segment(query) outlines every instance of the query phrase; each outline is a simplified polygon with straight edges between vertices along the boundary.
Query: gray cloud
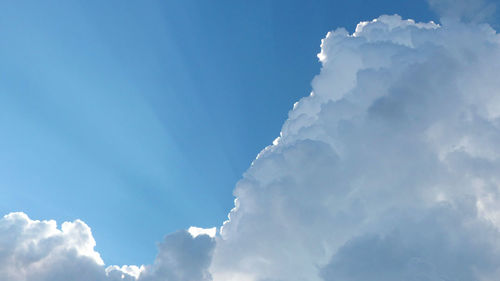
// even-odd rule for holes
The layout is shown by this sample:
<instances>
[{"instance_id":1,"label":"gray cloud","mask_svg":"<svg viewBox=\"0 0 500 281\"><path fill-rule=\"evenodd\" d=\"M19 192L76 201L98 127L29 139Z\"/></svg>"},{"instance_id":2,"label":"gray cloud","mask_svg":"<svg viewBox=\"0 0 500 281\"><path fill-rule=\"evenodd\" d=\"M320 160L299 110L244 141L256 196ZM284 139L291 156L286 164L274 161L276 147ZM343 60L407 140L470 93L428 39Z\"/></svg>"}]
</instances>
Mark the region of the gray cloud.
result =
<instances>
[{"instance_id":1,"label":"gray cloud","mask_svg":"<svg viewBox=\"0 0 500 281\"><path fill-rule=\"evenodd\" d=\"M332 258L330 263L323 268L321 273L326 281L342 280L347 281L381 280L388 281L410 280L419 281L427 281L454 280L458 281L475 280L495 280L500 266L500 254L498 246L498 234L496 229L489 225L476 221L475 206L468 206L464 204L458 207L442 204L424 214L419 210L414 214L397 214L395 219L399 222L383 235L374 235L366 234L359 237L355 237L344 244ZM387 218L395 215L388 214Z\"/></svg>"},{"instance_id":2,"label":"gray cloud","mask_svg":"<svg viewBox=\"0 0 500 281\"><path fill-rule=\"evenodd\" d=\"M212 252L215 242L212 238L207 235L200 235L194 238L186 231L180 231L167 236L159 247L159 253L153 266L147 267L145 271L140 275L139 281L155 281L159 280L178 281L206 281L213 280L208 270L211 260Z\"/></svg>"}]
</instances>

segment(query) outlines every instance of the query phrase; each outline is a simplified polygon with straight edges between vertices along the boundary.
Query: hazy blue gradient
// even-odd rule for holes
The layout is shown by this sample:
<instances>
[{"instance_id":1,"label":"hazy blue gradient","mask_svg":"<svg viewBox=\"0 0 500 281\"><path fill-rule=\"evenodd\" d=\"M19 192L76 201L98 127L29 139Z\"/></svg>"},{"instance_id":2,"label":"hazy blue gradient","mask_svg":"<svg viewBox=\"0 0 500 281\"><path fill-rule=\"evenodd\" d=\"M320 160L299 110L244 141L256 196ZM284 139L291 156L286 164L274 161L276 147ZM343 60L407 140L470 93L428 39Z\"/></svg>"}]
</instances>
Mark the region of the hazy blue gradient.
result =
<instances>
[{"instance_id":1,"label":"hazy blue gradient","mask_svg":"<svg viewBox=\"0 0 500 281\"><path fill-rule=\"evenodd\" d=\"M107 264L133 264L152 263L156 244L167 233L193 225L207 227L220 225L233 205L232 188L258 152L275 138L293 103L310 92L310 81L320 68L316 57L321 39L328 31L340 26L352 28L360 21L394 13L421 21L436 20L424 1L287 1L283 0L233 1L5 1L0 3L0 174L0 212L25 211L33 218L53 218L59 221L82 219L92 227L98 250Z\"/></svg>"}]
</instances>

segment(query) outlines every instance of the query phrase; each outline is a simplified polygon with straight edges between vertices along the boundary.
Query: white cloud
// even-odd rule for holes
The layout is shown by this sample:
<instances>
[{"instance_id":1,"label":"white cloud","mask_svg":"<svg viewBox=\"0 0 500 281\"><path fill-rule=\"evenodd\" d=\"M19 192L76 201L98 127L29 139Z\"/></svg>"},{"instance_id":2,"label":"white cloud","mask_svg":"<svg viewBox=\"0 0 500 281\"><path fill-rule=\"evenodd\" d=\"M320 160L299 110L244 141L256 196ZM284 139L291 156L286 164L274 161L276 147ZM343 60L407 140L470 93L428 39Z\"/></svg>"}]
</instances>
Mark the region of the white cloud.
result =
<instances>
[{"instance_id":1,"label":"white cloud","mask_svg":"<svg viewBox=\"0 0 500 281\"><path fill-rule=\"evenodd\" d=\"M216 227L208 228L202 228L191 226L190 228L189 226L188 232L195 238L200 235L207 235L212 238L214 238L216 234Z\"/></svg>"},{"instance_id":2,"label":"white cloud","mask_svg":"<svg viewBox=\"0 0 500 281\"><path fill-rule=\"evenodd\" d=\"M342 29L330 32L323 41L319 58L322 64L322 71L312 82L313 94L300 100L289 114L278 140L262 151L236 187L237 203L217 240L212 269L215 280L289 281L310 280L495 280L500 268L499 236L500 132L500 38L489 26L474 23L446 22L441 26L434 23L418 23L395 16L383 16L375 20L361 23L353 35Z\"/></svg>"},{"instance_id":3,"label":"white cloud","mask_svg":"<svg viewBox=\"0 0 500 281\"><path fill-rule=\"evenodd\" d=\"M375 20L361 23L352 35L343 28L330 32L322 42L319 58L322 64L321 72L312 82L313 92L293 106L278 138L261 152L237 184L235 206L217 236L212 238L215 229L190 228L167 236L159 248L159 253L153 265L103 267L89 228L81 221L66 223L59 230L54 221L33 221L21 213L11 214L0 220L0 276L12 281L114 280L135 281L210 281L326 281L467 280L494 281L500 272L500 78L500 38L492 28L484 24L445 21L442 26L432 23L418 23L395 16L383 16Z\"/></svg>"},{"instance_id":4,"label":"white cloud","mask_svg":"<svg viewBox=\"0 0 500 281\"><path fill-rule=\"evenodd\" d=\"M166 236L164 241L159 245L159 253L152 266L110 266L106 268L99 254L94 250L95 242L90 229L85 223L79 220L63 223L60 230L55 221L43 221L31 220L25 213L11 213L0 219L0 280L19 281L124 281L162 281L166 278L170 281L197 281L212 280L208 270L215 241L207 235L200 234L196 237L191 236L187 231L182 231Z\"/></svg>"},{"instance_id":5,"label":"white cloud","mask_svg":"<svg viewBox=\"0 0 500 281\"><path fill-rule=\"evenodd\" d=\"M32 281L59 280L104 280L103 262L98 253L94 251L95 242L87 225L81 221L67 222L59 230L55 221L38 221L29 219L27 215L20 213L12 213L0 219L0 275L3 280L15 281L28 280ZM79 272L84 274L74 274Z\"/></svg>"},{"instance_id":6,"label":"white cloud","mask_svg":"<svg viewBox=\"0 0 500 281\"><path fill-rule=\"evenodd\" d=\"M136 280L140 276L143 271L144 273L145 267L143 266L138 266L132 265L130 266L124 265L120 267L115 265L113 266L108 266L105 270L106 274L110 277L109 278L113 280L116 279L121 280L119 279L132 280Z\"/></svg>"}]
</instances>

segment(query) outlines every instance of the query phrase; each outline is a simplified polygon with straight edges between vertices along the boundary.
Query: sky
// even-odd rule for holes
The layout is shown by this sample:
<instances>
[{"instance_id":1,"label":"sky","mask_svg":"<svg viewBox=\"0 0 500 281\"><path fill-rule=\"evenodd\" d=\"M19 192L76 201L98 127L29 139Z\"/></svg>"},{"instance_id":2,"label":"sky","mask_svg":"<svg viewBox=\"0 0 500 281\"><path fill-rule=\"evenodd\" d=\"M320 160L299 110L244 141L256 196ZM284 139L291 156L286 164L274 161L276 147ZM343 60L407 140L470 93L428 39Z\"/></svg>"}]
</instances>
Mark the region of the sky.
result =
<instances>
[{"instance_id":1,"label":"sky","mask_svg":"<svg viewBox=\"0 0 500 281\"><path fill-rule=\"evenodd\" d=\"M107 262L115 264L138 264L151 262L156 251L156 244L165 234L194 225L205 227L215 226L225 219L233 204L232 190L258 152L274 140L293 103L311 91L310 80L320 70L317 58L321 38L331 29L344 26L352 31L357 22L384 14L397 14L427 22L433 16L424 1L311 1L150 1L144 2L124 1L7 1L0 4L0 76L2 80L0 87L0 166L1 213L23 211L38 219L51 218L61 221L82 219L94 228L93 234L99 242L97 247Z\"/></svg>"},{"instance_id":2,"label":"sky","mask_svg":"<svg viewBox=\"0 0 500 281\"><path fill-rule=\"evenodd\" d=\"M427 1L189 1L108 2L88 1L4 2L0 4L0 78L0 211L5 215L0 220L0 277L14 281L162 281L304 281L496 280L500 269L500 149L500 82L500 42L495 2L476 0L431 0Z\"/></svg>"}]
</instances>

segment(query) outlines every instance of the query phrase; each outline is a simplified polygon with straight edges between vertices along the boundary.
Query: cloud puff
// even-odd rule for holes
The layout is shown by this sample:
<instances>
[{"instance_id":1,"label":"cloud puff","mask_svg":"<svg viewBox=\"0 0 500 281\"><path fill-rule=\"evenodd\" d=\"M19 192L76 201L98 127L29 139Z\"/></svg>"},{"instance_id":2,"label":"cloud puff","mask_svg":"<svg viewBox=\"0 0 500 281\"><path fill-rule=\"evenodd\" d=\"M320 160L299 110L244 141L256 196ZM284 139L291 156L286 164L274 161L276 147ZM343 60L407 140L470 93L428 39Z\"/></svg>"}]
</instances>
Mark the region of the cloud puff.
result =
<instances>
[{"instance_id":1,"label":"cloud puff","mask_svg":"<svg viewBox=\"0 0 500 281\"><path fill-rule=\"evenodd\" d=\"M312 82L313 92L295 104L276 141L260 153L235 189L236 203L221 231L214 254L212 269L215 280L327 280L495 280L500 268L499 227L500 139L500 38L488 25L458 22L452 24L418 23L395 16L382 16L375 20L360 23L352 35L343 28L330 32L322 42L319 58L322 64L322 71Z\"/></svg>"},{"instance_id":2,"label":"cloud puff","mask_svg":"<svg viewBox=\"0 0 500 281\"><path fill-rule=\"evenodd\" d=\"M162 280L177 281L206 281L211 279L208 269L214 244L213 238L202 234L194 237L186 231L180 231L165 237L164 241L159 246L159 253L153 265L149 266L110 266L106 268L99 254L94 250L95 244L90 228L83 221L64 222L59 230L55 221L43 221L31 220L25 213L11 213L0 219L0 276L2 280L17 281L80 281L158 281Z\"/></svg>"},{"instance_id":3,"label":"cloud puff","mask_svg":"<svg viewBox=\"0 0 500 281\"><path fill-rule=\"evenodd\" d=\"M88 227L81 221L66 223L59 229L54 221L33 221L21 213L13 213L0 220L0 275L7 280L61 281L65 280L186 281L320 281L473 280L494 281L500 272L500 79L500 38L490 26L473 22L445 21L442 26L432 23L419 23L394 15L360 23L352 35L342 28L329 32L322 42L319 58L323 67L312 83L312 93L295 104L282 128L280 137L261 152L237 184L235 206L217 236L212 238L213 231L194 228L168 235L159 247L159 253L153 265L140 266L105 267L94 247L95 243Z\"/></svg>"},{"instance_id":4,"label":"cloud puff","mask_svg":"<svg viewBox=\"0 0 500 281\"><path fill-rule=\"evenodd\" d=\"M212 280L211 274L207 271L211 261L212 252L215 242L212 237L205 234L200 234L195 237L186 231L179 231L179 232L166 236L159 248L159 253L153 265L149 267L142 273L138 279L140 281L158 281L162 280L175 281L207 281Z\"/></svg>"},{"instance_id":5,"label":"cloud puff","mask_svg":"<svg viewBox=\"0 0 500 281\"><path fill-rule=\"evenodd\" d=\"M98 254L94 250L95 242L87 225L80 220L70 223L64 223L59 230L55 221L32 221L24 213L12 213L0 219L0 275L2 279L15 281L26 280L34 281L51 280L103 280L104 273L103 262Z\"/></svg>"}]
</instances>

